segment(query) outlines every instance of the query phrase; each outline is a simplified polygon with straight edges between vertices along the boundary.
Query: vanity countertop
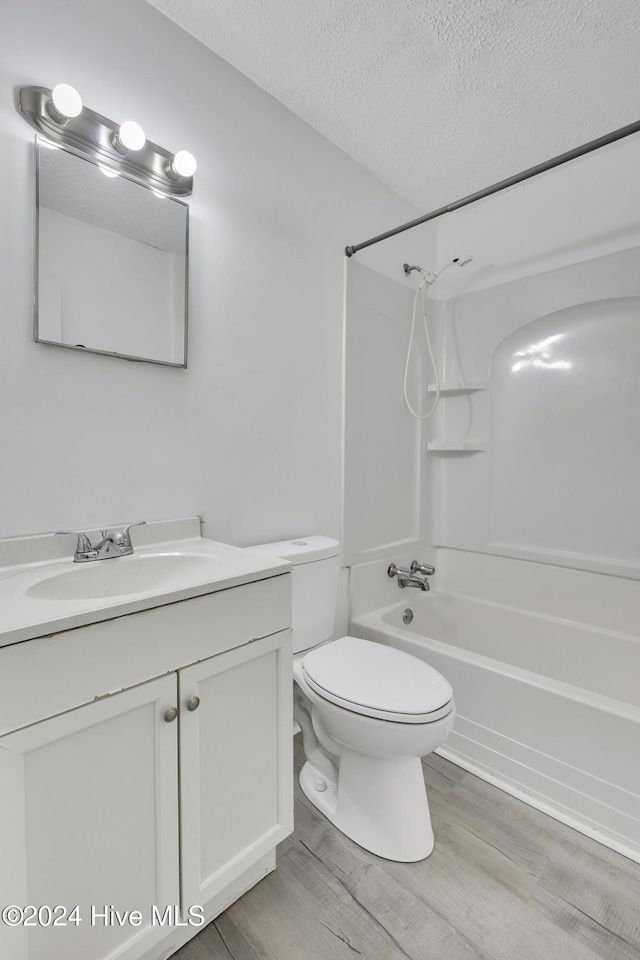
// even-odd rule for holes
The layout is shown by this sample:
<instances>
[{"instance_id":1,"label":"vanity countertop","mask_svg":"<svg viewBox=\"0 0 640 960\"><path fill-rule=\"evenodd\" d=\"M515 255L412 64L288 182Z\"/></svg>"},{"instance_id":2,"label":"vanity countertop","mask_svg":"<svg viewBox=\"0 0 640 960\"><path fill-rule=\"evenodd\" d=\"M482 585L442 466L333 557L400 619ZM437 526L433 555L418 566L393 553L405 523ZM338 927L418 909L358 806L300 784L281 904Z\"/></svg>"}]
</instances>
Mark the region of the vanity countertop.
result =
<instances>
[{"instance_id":1,"label":"vanity countertop","mask_svg":"<svg viewBox=\"0 0 640 960\"><path fill-rule=\"evenodd\" d=\"M286 573L291 569L290 563L249 550L202 538L198 517L184 520L155 522L136 529L133 537L135 550L133 556L82 563L73 563L73 541L49 534L0 540L0 647L69 630Z\"/></svg>"}]
</instances>

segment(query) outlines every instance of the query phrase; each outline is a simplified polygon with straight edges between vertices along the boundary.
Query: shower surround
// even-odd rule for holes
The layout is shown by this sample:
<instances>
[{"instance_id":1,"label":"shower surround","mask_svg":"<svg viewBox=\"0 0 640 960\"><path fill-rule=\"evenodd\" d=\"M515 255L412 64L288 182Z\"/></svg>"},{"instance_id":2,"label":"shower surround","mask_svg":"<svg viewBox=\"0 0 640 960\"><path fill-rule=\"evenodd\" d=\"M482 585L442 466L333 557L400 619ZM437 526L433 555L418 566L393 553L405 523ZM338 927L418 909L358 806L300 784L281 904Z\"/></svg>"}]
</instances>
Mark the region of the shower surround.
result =
<instances>
[{"instance_id":1,"label":"shower surround","mask_svg":"<svg viewBox=\"0 0 640 960\"><path fill-rule=\"evenodd\" d=\"M490 267L485 267L482 280L431 306L444 392L437 415L393 464L396 476L421 494L398 505L393 497L368 506L376 532L398 531L402 535L346 541L345 554L350 560L351 632L420 655L451 681L459 710L454 729L441 751L447 757L633 859L640 860L640 778L637 761L640 738L640 705L636 681L640 671L640 521L636 494L640 481L640 389L633 359L640 355L640 246L564 263L534 274L527 262L518 276L489 283ZM389 561L404 567L417 557L437 566L430 596L399 590L385 575ZM350 383L347 354L347 399L360 388L360 408L367 410L366 382ZM388 373L384 387L401 393L401 372ZM463 239L481 262L482 248L472 230ZM378 457L387 445L379 421L376 442ZM415 616L410 626L403 625L402 614L410 606ZM365 282L362 265L353 290L354 297ZM351 330L347 342L356 343L357 331ZM403 525L392 521L403 509ZM357 371L372 364L361 358Z\"/></svg>"}]
</instances>

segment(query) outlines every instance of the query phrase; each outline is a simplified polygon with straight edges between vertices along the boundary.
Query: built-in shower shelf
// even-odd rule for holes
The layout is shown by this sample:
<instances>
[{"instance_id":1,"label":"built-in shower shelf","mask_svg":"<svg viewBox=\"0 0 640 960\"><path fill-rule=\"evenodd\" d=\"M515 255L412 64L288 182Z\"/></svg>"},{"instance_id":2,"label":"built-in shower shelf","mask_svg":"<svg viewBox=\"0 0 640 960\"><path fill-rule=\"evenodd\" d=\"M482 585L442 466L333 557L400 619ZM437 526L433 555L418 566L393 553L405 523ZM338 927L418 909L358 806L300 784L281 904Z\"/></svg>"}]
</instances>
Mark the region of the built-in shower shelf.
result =
<instances>
[{"instance_id":1,"label":"built-in shower shelf","mask_svg":"<svg viewBox=\"0 0 640 960\"><path fill-rule=\"evenodd\" d=\"M484 441L454 441L450 442L446 441L427 442L427 452L443 454L471 454L481 452L485 452L488 448L488 443Z\"/></svg>"},{"instance_id":2,"label":"built-in shower shelf","mask_svg":"<svg viewBox=\"0 0 640 960\"><path fill-rule=\"evenodd\" d=\"M472 381L456 381L449 383L440 384L440 393L442 396L451 395L461 395L470 394L475 392L487 390L489 386L489 380L476 380ZM427 385L427 393L436 393L436 386L433 382Z\"/></svg>"}]
</instances>

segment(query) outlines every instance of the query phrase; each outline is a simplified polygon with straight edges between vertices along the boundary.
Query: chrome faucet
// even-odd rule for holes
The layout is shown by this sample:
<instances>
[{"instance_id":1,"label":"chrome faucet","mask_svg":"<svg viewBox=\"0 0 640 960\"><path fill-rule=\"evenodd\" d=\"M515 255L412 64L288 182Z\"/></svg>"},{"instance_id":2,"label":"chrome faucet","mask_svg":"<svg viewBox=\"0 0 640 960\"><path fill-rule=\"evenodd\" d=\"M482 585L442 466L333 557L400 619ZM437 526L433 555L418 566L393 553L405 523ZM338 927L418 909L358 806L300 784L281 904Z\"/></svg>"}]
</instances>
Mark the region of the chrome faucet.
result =
<instances>
[{"instance_id":1,"label":"chrome faucet","mask_svg":"<svg viewBox=\"0 0 640 960\"><path fill-rule=\"evenodd\" d=\"M55 535L72 535L77 537L76 551L73 558L74 562L86 562L121 557L130 555L134 553L129 531L133 526L144 525L145 521L130 524L119 530L101 530L102 538L98 544L92 544L88 536L82 532L68 531L58 531Z\"/></svg>"},{"instance_id":2,"label":"chrome faucet","mask_svg":"<svg viewBox=\"0 0 640 960\"><path fill-rule=\"evenodd\" d=\"M393 563L388 567L387 574L390 578L397 577L399 588L413 587L418 588L425 592L430 590L430 584L426 578L432 576L435 572L435 567L428 564L422 564L417 561L413 561L409 569L398 567Z\"/></svg>"},{"instance_id":3,"label":"chrome faucet","mask_svg":"<svg viewBox=\"0 0 640 960\"><path fill-rule=\"evenodd\" d=\"M429 590L429 584L422 577L412 574L411 570L404 568L399 568L393 563L388 567L387 574L390 578L397 577L399 588L411 587L415 587L425 591Z\"/></svg>"},{"instance_id":4,"label":"chrome faucet","mask_svg":"<svg viewBox=\"0 0 640 960\"><path fill-rule=\"evenodd\" d=\"M401 588L410 587L418 588L425 592L430 590L430 586L427 581L417 576L402 577L398 576L398 584Z\"/></svg>"}]
</instances>

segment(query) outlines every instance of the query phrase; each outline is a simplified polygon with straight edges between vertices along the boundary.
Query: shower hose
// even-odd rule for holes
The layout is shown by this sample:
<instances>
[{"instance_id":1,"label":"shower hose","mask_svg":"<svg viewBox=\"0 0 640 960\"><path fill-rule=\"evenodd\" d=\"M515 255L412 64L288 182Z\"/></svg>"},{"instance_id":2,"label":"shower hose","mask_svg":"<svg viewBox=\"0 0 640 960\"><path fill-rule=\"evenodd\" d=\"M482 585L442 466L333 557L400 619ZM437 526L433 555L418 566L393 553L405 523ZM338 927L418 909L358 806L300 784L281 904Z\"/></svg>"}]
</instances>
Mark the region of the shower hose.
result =
<instances>
[{"instance_id":1,"label":"shower hose","mask_svg":"<svg viewBox=\"0 0 640 960\"><path fill-rule=\"evenodd\" d=\"M403 385L405 405L412 416L419 420L426 420L433 415L438 405L440 397L440 380L433 352L429 331L427 316L427 292L430 286L436 280L436 275L431 274L432 279L425 278L416 291L413 304L411 328L404 371ZM422 303L422 317L429 356L434 373L435 393L433 404L427 413L421 414L413 409L408 396L408 377L411 353L414 341L415 332L417 307L420 296Z\"/></svg>"}]
</instances>

